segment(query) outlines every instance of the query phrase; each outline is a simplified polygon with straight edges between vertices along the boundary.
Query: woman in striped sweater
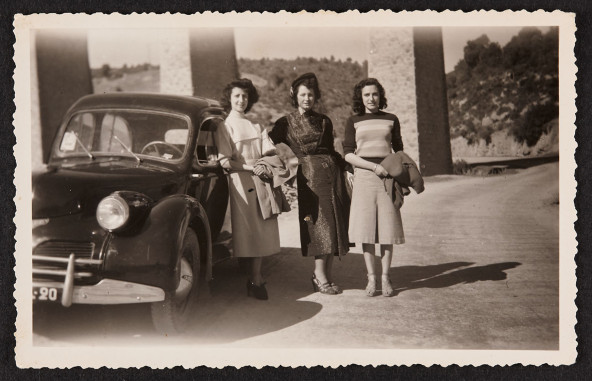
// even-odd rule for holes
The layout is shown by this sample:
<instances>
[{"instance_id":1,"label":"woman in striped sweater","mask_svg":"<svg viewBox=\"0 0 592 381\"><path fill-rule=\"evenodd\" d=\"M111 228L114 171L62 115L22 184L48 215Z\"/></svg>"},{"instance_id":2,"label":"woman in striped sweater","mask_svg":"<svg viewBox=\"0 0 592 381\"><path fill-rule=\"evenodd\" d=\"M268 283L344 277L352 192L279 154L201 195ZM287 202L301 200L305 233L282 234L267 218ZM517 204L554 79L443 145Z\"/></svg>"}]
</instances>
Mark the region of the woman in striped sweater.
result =
<instances>
[{"instance_id":1,"label":"woman in striped sweater","mask_svg":"<svg viewBox=\"0 0 592 381\"><path fill-rule=\"evenodd\" d=\"M389 270L392 262L393 244L404 244L404 237L400 212L393 204L393 192L387 192L383 179L389 174L380 164L383 159L392 152L403 150L403 146L398 118L392 114L381 111L387 106L384 89L376 79L368 78L358 83L354 89L352 108L356 115L351 116L346 123L344 145L345 160L355 167L349 225L349 240L356 244L356 250L361 246L368 273L367 296L377 296L375 268L375 256L380 256L382 265L381 283L383 296L395 296L389 277Z\"/></svg>"}]
</instances>

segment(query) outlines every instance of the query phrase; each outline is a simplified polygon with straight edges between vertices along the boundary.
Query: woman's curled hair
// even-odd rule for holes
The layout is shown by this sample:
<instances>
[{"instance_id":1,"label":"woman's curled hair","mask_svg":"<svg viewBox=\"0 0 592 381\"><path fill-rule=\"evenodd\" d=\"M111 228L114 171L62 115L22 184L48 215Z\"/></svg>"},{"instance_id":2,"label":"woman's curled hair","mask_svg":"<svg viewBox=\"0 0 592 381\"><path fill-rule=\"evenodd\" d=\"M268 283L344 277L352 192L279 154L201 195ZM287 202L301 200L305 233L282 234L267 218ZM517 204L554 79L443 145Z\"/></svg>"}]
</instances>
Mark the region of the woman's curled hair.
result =
<instances>
[{"instance_id":1,"label":"woman's curled hair","mask_svg":"<svg viewBox=\"0 0 592 381\"><path fill-rule=\"evenodd\" d=\"M257 91L251 80L244 78L239 79L231 82L222 90L222 96L220 100L221 105L227 113L232 109L231 104L231 94L233 88L238 88L242 89L246 91L248 95L248 103L245 109L246 114L258 100L259 96Z\"/></svg>"},{"instance_id":2,"label":"woman's curled hair","mask_svg":"<svg viewBox=\"0 0 592 381\"><path fill-rule=\"evenodd\" d=\"M374 85L378 88L380 98L379 105L378 109L381 110L387 107L387 100L385 96L385 91L383 87L377 79L373 78L368 78L361 81L355 85L352 100L352 108L355 114L360 115L365 115L365 107L363 103L362 96L362 89L366 86Z\"/></svg>"},{"instance_id":3,"label":"woman's curled hair","mask_svg":"<svg viewBox=\"0 0 592 381\"><path fill-rule=\"evenodd\" d=\"M321 93L316 75L313 73L305 73L300 76L293 81L290 88L290 96L293 107L298 107L298 103L297 98L298 88L302 85L313 91L315 96L315 103L321 98Z\"/></svg>"}]
</instances>

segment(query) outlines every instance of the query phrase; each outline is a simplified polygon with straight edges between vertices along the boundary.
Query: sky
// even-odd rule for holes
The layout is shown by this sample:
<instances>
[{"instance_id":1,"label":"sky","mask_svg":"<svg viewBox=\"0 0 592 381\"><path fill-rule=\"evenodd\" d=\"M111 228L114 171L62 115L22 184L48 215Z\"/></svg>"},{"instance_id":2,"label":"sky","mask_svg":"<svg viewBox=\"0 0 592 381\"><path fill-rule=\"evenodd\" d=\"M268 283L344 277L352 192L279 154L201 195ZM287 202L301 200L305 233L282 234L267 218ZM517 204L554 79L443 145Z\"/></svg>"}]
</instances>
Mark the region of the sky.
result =
<instances>
[{"instance_id":1,"label":"sky","mask_svg":"<svg viewBox=\"0 0 592 381\"><path fill-rule=\"evenodd\" d=\"M369 35L372 31L367 28L322 27L312 28L235 28L236 53L239 58L259 59L264 57L289 59L300 57L328 58L332 55L337 59L344 60L348 58L361 63L366 59L369 48ZM113 67L119 67L124 64L133 65L143 63L159 64L160 59L158 46L159 38L159 29L117 29L113 30L89 30L89 58L91 67L96 68L106 63ZM445 65L445 71L449 73L463 56L463 49L467 42L485 34L492 40L503 46L523 27L443 27L443 41ZM541 28L544 32L549 28Z\"/></svg>"}]
</instances>

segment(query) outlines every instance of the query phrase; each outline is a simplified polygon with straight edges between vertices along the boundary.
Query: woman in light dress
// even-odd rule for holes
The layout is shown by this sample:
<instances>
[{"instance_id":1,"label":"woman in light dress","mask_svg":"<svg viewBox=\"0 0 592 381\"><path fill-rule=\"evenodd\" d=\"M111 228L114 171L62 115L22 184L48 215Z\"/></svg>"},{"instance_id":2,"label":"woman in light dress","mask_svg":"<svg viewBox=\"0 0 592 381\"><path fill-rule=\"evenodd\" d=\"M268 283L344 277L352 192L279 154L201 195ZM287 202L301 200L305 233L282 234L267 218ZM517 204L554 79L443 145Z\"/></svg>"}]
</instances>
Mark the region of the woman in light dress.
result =
<instances>
[{"instance_id":1,"label":"woman in light dress","mask_svg":"<svg viewBox=\"0 0 592 381\"><path fill-rule=\"evenodd\" d=\"M263 178L270 175L260 166L255 166L256 161L266 154L271 153L274 149L265 129L258 124L251 122L245 115L258 99L258 93L251 81L247 79L239 79L228 84L223 91L221 103L228 113L219 143L219 157L222 167L230 171L230 197L231 219L233 235L233 256L241 258L247 258L250 276L247 282L247 294L261 300L268 300L268 295L261 272L262 258L280 252L279 228L276 215L264 220L258 204L253 175Z\"/></svg>"},{"instance_id":2,"label":"woman in light dress","mask_svg":"<svg viewBox=\"0 0 592 381\"><path fill-rule=\"evenodd\" d=\"M374 78L368 78L358 83L354 88L352 109L356 113L346 121L344 145L345 160L355 167L349 226L349 240L362 248L367 269L368 282L365 293L369 296L377 296L377 281L375 271L375 257L379 258L382 265L381 279L382 295L390 297L395 295L389 276L394 246L405 242L400 211L394 204L394 192L388 190L384 180L389 174L381 164L382 160L392 152L403 151L403 145L398 117L393 114L382 111L387 105L384 87Z\"/></svg>"}]
</instances>

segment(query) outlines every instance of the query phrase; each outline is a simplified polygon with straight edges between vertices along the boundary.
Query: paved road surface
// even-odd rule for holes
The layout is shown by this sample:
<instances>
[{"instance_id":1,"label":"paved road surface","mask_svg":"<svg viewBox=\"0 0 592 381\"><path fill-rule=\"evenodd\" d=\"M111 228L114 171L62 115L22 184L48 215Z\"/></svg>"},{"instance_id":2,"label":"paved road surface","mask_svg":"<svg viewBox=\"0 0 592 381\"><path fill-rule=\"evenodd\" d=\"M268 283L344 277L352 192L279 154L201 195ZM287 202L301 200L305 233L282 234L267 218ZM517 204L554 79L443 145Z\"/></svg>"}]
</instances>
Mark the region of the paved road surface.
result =
<instances>
[{"instance_id":1,"label":"paved road surface","mask_svg":"<svg viewBox=\"0 0 592 381\"><path fill-rule=\"evenodd\" d=\"M60 313L52 310L36 314L34 320L34 345L47 345L209 345L239 347L434 348L497 349L558 349L558 164L552 163L524 170L514 174L485 177L438 176L428 179L425 193L407 197L402 211L407 243L396 248L391 276L399 294L392 298L364 296L365 269L362 256L350 254L335 264L336 278L345 289L342 295L330 296L313 293L310 278L313 260L299 256L296 211L281 217L282 253L264 262L264 273L268 281L270 300L265 302L246 297L245 278L234 260L216 267L211 297L201 297L202 307L196 313L195 322L187 334L179 338L161 336L153 331L147 306L75 306Z\"/></svg>"}]
</instances>

